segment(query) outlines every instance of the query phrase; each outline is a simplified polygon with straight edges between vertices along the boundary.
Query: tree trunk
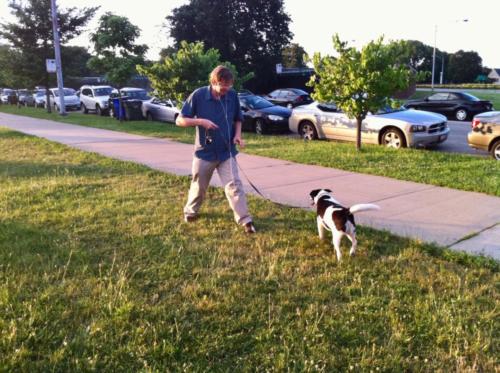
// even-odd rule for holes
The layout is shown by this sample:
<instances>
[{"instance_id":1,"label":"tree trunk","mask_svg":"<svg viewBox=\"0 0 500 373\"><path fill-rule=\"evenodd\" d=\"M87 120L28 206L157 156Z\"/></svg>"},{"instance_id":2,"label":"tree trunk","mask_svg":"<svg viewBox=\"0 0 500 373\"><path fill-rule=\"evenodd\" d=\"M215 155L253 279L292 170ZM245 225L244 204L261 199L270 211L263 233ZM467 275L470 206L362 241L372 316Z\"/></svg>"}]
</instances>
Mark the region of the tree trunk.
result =
<instances>
[{"instance_id":1,"label":"tree trunk","mask_svg":"<svg viewBox=\"0 0 500 373\"><path fill-rule=\"evenodd\" d=\"M362 122L362 118L358 116L357 121L356 140L356 149L359 151L361 148L361 134Z\"/></svg>"}]
</instances>

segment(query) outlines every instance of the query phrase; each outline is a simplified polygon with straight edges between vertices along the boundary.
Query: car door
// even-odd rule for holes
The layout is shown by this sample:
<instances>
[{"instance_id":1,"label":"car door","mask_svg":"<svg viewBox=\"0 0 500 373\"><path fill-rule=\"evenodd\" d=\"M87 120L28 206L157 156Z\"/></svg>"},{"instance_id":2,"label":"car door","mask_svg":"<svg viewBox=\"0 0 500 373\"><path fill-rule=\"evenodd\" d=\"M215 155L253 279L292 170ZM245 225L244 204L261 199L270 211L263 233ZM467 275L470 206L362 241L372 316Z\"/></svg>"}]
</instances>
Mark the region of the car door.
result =
<instances>
[{"instance_id":1,"label":"car door","mask_svg":"<svg viewBox=\"0 0 500 373\"><path fill-rule=\"evenodd\" d=\"M164 120L170 122L175 122L175 106L171 100L166 100L164 103L165 107L163 111L164 113Z\"/></svg>"},{"instance_id":2,"label":"car door","mask_svg":"<svg viewBox=\"0 0 500 373\"><path fill-rule=\"evenodd\" d=\"M423 105L419 105L422 110L426 110L439 113L442 113L446 111L446 107L450 104L449 94L445 92L438 92L428 97L428 99Z\"/></svg>"},{"instance_id":3,"label":"car door","mask_svg":"<svg viewBox=\"0 0 500 373\"><path fill-rule=\"evenodd\" d=\"M91 94L91 90L87 88L83 88L81 92L80 97L81 102L88 108L92 108L92 106L89 101L89 95Z\"/></svg>"},{"instance_id":4,"label":"car door","mask_svg":"<svg viewBox=\"0 0 500 373\"><path fill-rule=\"evenodd\" d=\"M247 102L244 98L240 98L240 105L243 115L242 129L247 131L251 131L253 128L253 119L252 110L248 107Z\"/></svg>"},{"instance_id":5,"label":"car door","mask_svg":"<svg viewBox=\"0 0 500 373\"><path fill-rule=\"evenodd\" d=\"M337 110L334 105L317 105L318 112L315 116L317 125L324 134L326 138L331 139L339 139L340 135L338 129L338 125L337 123L343 114Z\"/></svg>"}]
</instances>

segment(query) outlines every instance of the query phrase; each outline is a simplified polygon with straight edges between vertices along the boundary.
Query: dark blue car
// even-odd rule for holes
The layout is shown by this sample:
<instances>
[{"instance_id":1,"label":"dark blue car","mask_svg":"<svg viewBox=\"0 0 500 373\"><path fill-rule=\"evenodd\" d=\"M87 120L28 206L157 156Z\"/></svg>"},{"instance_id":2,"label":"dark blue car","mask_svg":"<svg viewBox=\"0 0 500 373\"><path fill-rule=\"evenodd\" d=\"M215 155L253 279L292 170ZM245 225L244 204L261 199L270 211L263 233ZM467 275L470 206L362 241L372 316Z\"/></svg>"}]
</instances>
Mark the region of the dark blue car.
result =
<instances>
[{"instance_id":1,"label":"dark blue car","mask_svg":"<svg viewBox=\"0 0 500 373\"><path fill-rule=\"evenodd\" d=\"M263 134L273 132L285 133L289 131L288 120L291 114L291 110L287 108L273 104L262 97L254 95L239 95L240 103L244 118L242 126L242 130L252 131L258 134Z\"/></svg>"}]
</instances>

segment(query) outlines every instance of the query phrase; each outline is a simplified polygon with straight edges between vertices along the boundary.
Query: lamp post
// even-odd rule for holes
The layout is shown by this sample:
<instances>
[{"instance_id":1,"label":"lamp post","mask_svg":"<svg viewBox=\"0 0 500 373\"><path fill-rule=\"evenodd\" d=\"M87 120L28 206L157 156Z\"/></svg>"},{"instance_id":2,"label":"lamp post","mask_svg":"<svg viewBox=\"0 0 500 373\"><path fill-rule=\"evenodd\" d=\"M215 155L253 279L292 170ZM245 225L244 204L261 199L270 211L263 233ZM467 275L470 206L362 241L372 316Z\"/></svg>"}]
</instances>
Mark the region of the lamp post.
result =
<instances>
[{"instance_id":1,"label":"lamp post","mask_svg":"<svg viewBox=\"0 0 500 373\"><path fill-rule=\"evenodd\" d=\"M54 43L55 54L56 66L57 82L58 86L59 98L60 114L64 116L66 113L65 105L63 84L62 67L61 59L60 46L59 29L57 19L57 11L56 4L55 0L51 0L51 12L53 29Z\"/></svg>"},{"instance_id":2,"label":"lamp post","mask_svg":"<svg viewBox=\"0 0 500 373\"><path fill-rule=\"evenodd\" d=\"M432 69L431 86L431 90L434 91L434 84L435 70L436 50L437 29L437 24L435 24L434 27L434 45L433 50ZM440 80L440 84L442 84L443 78L444 59L442 55L442 66ZM464 20L457 20L453 22L467 22L470 20L466 19L462 19Z\"/></svg>"}]
</instances>

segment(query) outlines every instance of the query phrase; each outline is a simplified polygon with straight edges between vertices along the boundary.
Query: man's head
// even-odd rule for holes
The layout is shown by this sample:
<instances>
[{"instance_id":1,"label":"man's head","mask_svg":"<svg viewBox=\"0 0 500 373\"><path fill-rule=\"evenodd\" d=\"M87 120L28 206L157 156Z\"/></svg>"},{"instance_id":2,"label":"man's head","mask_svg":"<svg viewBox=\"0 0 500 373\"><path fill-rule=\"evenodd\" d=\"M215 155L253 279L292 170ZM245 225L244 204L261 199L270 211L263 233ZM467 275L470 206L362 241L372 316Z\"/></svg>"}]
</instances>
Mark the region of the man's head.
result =
<instances>
[{"instance_id":1,"label":"man's head","mask_svg":"<svg viewBox=\"0 0 500 373\"><path fill-rule=\"evenodd\" d=\"M231 89L233 85L234 79L232 72L226 66L219 65L211 72L210 77L210 84L214 92L219 96L223 96Z\"/></svg>"}]
</instances>

